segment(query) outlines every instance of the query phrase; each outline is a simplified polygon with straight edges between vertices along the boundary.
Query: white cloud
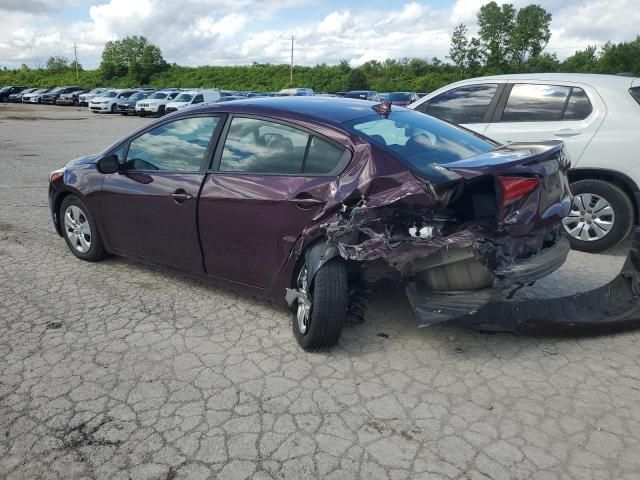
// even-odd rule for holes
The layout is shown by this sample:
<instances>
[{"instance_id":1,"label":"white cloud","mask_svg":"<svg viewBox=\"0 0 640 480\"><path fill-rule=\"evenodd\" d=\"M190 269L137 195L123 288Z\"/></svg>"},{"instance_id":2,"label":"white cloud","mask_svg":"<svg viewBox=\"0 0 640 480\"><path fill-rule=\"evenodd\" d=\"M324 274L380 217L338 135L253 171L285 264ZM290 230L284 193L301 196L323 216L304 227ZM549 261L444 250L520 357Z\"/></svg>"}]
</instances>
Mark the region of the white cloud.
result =
<instances>
[{"instance_id":1,"label":"white cloud","mask_svg":"<svg viewBox=\"0 0 640 480\"><path fill-rule=\"evenodd\" d=\"M306 17L289 19L289 8L300 9L300 0L183 0L169 3L162 0L106 0L87 9L88 17L85 21L65 22L61 7L77 4L79 0L0 0L3 23L12 27L0 30L0 65L12 65L41 63L50 55L71 56L74 40L78 46L81 63L90 68L98 65L104 42L130 35L144 35L161 48L166 59L183 65L272 63L289 61L291 35L295 36L295 60L296 64L335 63L345 58L355 66L367 60L408 57L445 57L448 53L451 32L457 23L465 21L472 33L476 31L475 19L478 9L489 0L453 0L448 8L433 8L428 1L408 1L399 7L375 10L353 4L332 12L323 11L321 0L303 0L311 3ZM553 13L551 51L563 57L589 44L601 45L606 41L632 40L639 33L640 15L636 0L539 0L540 4ZM529 4L530 0L512 0L517 7Z\"/></svg>"}]
</instances>

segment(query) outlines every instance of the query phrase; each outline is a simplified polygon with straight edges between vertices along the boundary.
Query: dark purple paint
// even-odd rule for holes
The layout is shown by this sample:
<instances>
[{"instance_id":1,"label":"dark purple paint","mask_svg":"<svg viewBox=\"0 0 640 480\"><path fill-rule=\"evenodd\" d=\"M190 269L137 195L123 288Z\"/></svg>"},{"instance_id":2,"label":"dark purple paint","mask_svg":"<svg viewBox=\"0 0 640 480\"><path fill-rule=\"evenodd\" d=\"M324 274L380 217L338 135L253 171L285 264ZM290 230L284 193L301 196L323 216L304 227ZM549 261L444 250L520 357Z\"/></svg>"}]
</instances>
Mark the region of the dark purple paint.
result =
<instances>
[{"instance_id":1,"label":"dark purple paint","mask_svg":"<svg viewBox=\"0 0 640 480\"><path fill-rule=\"evenodd\" d=\"M154 263L282 302L285 289L291 286L294 269L304 249L318 238L327 238L324 225L335 222L342 205L355 204L364 197L369 208L383 207L406 200L429 206L435 210L446 205L451 188L441 189L416 175L390 153L341 128L341 123L371 114L371 102L317 98L255 99L225 103L171 115L149 125L118 141L98 155L85 157L67 165L63 178L51 183L49 194L52 213L57 230L61 233L58 211L62 198L70 193L83 197L94 215L108 251ZM341 144L352 153L352 160L341 175L334 177L316 177L215 173L210 171L192 174L98 173L95 162L132 138L160 123L193 115L224 113L261 116L292 123L326 136ZM530 146L501 149L483 156L448 164L447 169L462 182L484 175L500 173L546 175L563 163L557 160L563 147ZM558 222L568 212L570 195L563 171L558 199L541 212L539 192L500 212L502 235L523 235ZM179 205L169 195L180 188L194 197ZM299 203L300 197L321 200L321 204L311 206ZM504 219L514 219L512 223L504 223Z\"/></svg>"}]
</instances>

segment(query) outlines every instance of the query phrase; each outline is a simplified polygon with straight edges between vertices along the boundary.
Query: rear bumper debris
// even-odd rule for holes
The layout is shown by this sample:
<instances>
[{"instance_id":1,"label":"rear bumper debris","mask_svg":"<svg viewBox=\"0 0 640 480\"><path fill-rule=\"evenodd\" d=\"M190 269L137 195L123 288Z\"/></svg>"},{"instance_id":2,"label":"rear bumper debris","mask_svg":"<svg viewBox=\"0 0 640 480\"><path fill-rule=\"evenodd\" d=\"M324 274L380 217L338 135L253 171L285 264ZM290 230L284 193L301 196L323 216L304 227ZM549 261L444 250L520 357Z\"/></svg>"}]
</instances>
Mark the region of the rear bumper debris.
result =
<instances>
[{"instance_id":1,"label":"rear bumper debris","mask_svg":"<svg viewBox=\"0 0 640 480\"><path fill-rule=\"evenodd\" d=\"M407 296L418 318L418 325L422 327L474 314L480 309L490 302L508 297L514 290L546 276L560 267L566 259L570 248L569 243L565 238L560 238L554 246L540 251L537 255L525 261L516 260L509 264L497 268L494 272L493 286L479 290L454 292L444 291L433 291L426 289L418 282L410 282L406 289Z\"/></svg>"},{"instance_id":2,"label":"rear bumper debris","mask_svg":"<svg viewBox=\"0 0 640 480\"><path fill-rule=\"evenodd\" d=\"M621 272L610 282L593 290L551 299L535 299L515 301L506 300L492 301L475 313L460 318L464 324L483 331L503 331L533 334L587 334L605 333L640 326L640 228L635 228L632 244Z\"/></svg>"}]
</instances>

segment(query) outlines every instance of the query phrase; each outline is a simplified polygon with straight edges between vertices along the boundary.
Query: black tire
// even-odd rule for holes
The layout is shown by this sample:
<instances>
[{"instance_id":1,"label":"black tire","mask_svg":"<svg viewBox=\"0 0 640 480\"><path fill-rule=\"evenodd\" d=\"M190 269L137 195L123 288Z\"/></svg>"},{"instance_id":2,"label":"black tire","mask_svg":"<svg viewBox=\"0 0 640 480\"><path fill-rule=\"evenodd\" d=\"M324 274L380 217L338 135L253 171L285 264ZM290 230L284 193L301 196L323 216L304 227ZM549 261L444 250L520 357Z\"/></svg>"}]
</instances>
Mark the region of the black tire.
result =
<instances>
[{"instance_id":1,"label":"black tire","mask_svg":"<svg viewBox=\"0 0 640 480\"><path fill-rule=\"evenodd\" d=\"M304 334L300 332L298 321L294 316L293 333L298 343L305 351L314 352L326 350L335 346L338 342L347 317L348 299L348 285L346 265L341 259L335 258L330 260L319 269L313 280L310 294L312 301L309 326Z\"/></svg>"},{"instance_id":2,"label":"black tire","mask_svg":"<svg viewBox=\"0 0 640 480\"><path fill-rule=\"evenodd\" d=\"M106 251L95 221L90 211L86 205L81 199L74 195L69 195L63 199L60 207L59 214L64 239L71 252L77 257L88 262L95 262L100 260L106 256ZM64 214L69 206L75 206L79 208L89 224L91 231L91 238L90 247L87 252L81 252L72 244L66 232Z\"/></svg>"},{"instance_id":3,"label":"black tire","mask_svg":"<svg viewBox=\"0 0 640 480\"><path fill-rule=\"evenodd\" d=\"M621 188L616 185L606 181L594 179L586 179L571 183L571 190L574 195L592 193L607 200L613 209L615 216L613 227L605 236L599 239L588 241L578 239L573 237L567 233L572 249L588 252L600 252L615 246L625 239L633 229L635 212L633 204L630 198Z\"/></svg>"},{"instance_id":4,"label":"black tire","mask_svg":"<svg viewBox=\"0 0 640 480\"><path fill-rule=\"evenodd\" d=\"M164 105L160 105L157 111L159 116L163 116L165 113L165 107Z\"/></svg>"},{"instance_id":5,"label":"black tire","mask_svg":"<svg viewBox=\"0 0 640 480\"><path fill-rule=\"evenodd\" d=\"M116 113L117 111L117 106L116 104L112 104L111 108L110 110L112 114Z\"/></svg>"}]
</instances>

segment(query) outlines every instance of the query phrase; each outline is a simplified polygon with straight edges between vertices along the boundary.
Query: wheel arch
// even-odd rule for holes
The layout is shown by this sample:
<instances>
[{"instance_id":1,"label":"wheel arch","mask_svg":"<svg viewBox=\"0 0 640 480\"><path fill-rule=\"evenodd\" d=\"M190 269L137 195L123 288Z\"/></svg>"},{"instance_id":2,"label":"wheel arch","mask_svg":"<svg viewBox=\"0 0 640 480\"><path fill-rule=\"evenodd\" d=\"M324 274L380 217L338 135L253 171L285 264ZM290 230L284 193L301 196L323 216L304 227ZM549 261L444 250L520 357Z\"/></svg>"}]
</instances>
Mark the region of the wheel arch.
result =
<instances>
[{"instance_id":1,"label":"wheel arch","mask_svg":"<svg viewBox=\"0 0 640 480\"><path fill-rule=\"evenodd\" d=\"M621 188L628 196L634 208L634 216L636 225L640 223L639 215L640 213L640 189L633 179L623 173L614 170L593 168L574 168L569 170L568 175L570 183L582 180L601 180L609 182Z\"/></svg>"}]
</instances>

